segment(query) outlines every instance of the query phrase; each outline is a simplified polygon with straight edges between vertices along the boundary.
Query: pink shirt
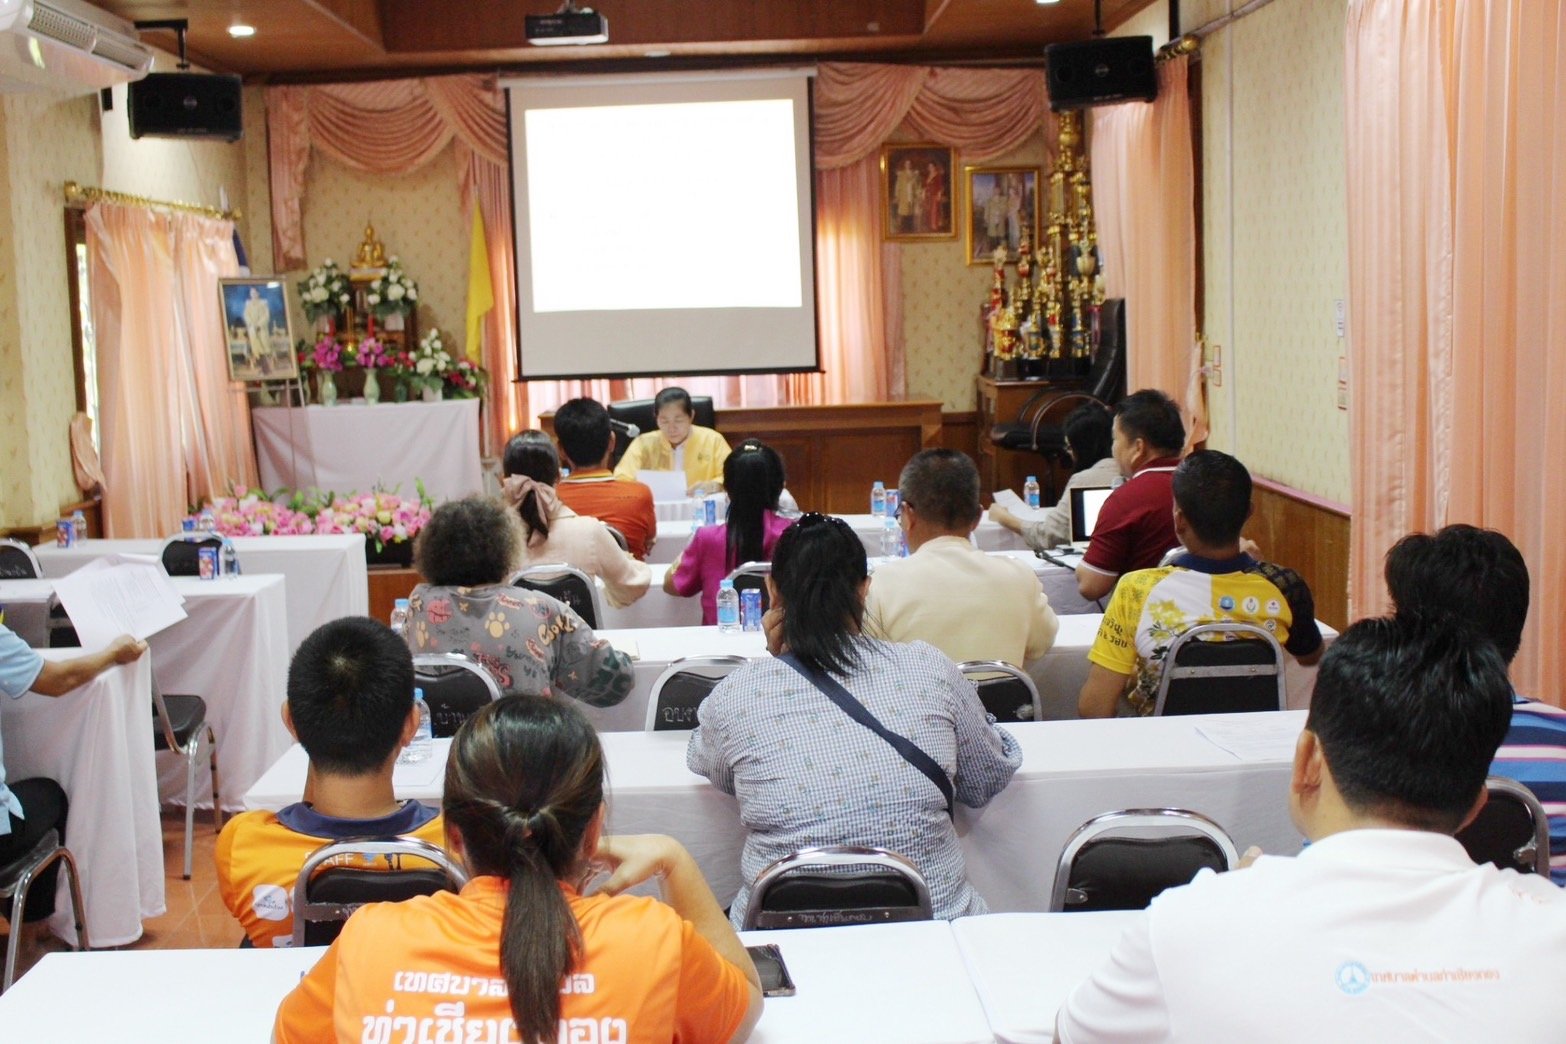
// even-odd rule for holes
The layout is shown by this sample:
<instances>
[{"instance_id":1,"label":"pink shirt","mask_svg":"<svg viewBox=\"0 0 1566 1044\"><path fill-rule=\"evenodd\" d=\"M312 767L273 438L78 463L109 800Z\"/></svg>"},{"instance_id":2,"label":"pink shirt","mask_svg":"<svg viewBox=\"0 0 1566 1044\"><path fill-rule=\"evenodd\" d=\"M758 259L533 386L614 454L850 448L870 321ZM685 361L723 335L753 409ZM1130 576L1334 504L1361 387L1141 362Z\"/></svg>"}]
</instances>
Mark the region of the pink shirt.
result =
<instances>
[{"instance_id":1,"label":"pink shirt","mask_svg":"<svg viewBox=\"0 0 1566 1044\"><path fill-rule=\"evenodd\" d=\"M695 532L680 558L673 582L674 591L684 598L700 592L703 626L716 624L716 596L720 581L732 571L727 562L727 523L702 527ZM792 519L782 517L769 510L763 513L763 558L769 561L778 536L792 524Z\"/></svg>"}]
</instances>

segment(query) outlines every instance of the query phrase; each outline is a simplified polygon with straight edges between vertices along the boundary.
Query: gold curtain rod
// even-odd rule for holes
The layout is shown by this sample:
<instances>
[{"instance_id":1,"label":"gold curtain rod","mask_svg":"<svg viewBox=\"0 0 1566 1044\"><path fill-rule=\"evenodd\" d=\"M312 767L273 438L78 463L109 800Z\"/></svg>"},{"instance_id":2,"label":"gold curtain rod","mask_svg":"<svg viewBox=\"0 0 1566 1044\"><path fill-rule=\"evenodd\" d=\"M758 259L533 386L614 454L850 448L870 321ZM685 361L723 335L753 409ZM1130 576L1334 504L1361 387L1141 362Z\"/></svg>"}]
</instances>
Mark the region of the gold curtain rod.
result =
<instances>
[{"instance_id":1,"label":"gold curtain rod","mask_svg":"<svg viewBox=\"0 0 1566 1044\"><path fill-rule=\"evenodd\" d=\"M67 203L86 204L101 201L107 201L119 204L165 209L193 213L209 217L230 220L239 220L243 213L237 209L225 210L198 204L160 200L104 189L99 187L83 186L73 181L66 181L63 186L64 197Z\"/></svg>"}]
</instances>

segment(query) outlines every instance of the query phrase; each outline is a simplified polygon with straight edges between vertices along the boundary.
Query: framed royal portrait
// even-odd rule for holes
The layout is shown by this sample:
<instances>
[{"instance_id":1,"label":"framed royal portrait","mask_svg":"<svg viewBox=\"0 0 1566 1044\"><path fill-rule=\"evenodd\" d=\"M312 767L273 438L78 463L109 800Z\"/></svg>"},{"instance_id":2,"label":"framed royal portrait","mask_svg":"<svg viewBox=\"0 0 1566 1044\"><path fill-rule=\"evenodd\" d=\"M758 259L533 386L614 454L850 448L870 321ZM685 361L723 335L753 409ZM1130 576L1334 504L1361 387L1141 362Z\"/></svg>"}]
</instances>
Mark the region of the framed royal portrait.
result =
<instances>
[{"instance_id":1,"label":"framed royal portrait","mask_svg":"<svg viewBox=\"0 0 1566 1044\"><path fill-rule=\"evenodd\" d=\"M283 279L274 277L220 278L219 291L229 376L232 381L249 382L293 380L298 378L298 368Z\"/></svg>"},{"instance_id":2,"label":"framed royal portrait","mask_svg":"<svg viewBox=\"0 0 1566 1044\"><path fill-rule=\"evenodd\" d=\"M967 263L971 265L992 265L998 248L1004 246L1007 252L1007 263L1016 263L1024 232L1035 248L1038 242L1038 200L1041 171L1035 167L966 167L965 172L965 244Z\"/></svg>"},{"instance_id":3,"label":"framed royal portrait","mask_svg":"<svg viewBox=\"0 0 1566 1044\"><path fill-rule=\"evenodd\" d=\"M891 241L914 241L955 237L954 207L953 150L935 143L884 145L881 155L883 220L884 238Z\"/></svg>"}]
</instances>

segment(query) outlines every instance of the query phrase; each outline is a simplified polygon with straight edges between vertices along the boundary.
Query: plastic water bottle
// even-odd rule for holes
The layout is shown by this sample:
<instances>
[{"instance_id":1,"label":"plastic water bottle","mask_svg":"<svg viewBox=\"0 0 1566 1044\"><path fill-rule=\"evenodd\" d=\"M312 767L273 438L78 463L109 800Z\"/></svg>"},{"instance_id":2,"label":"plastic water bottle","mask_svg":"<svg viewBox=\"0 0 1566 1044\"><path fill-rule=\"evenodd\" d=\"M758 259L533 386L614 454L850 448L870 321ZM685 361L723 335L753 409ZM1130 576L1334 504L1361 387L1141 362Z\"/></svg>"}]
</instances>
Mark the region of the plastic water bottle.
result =
<instances>
[{"instance_id":1,"label":"plastic water bottle","mask_svg":"<svg viewBox=\"0 0 1566 1044\"><path fill-rule=\"evenodd\" d=\"M425 701L422 688L415 688L413 694L413 702L419 713L419 723L413 739L398 758L399 763L408 764L423 762L431 756L433 745L433 740L430 709Z\"/></svg>"},{"instance_id":2,"label":"plastic water bottle","mask_svg":"<svg viewBox=\"0 0 1566 1044\"><path fill-rule=\"evenodd\" d=\"M86 519L83 510L77 509L72 513L71 518L72 526L74 533L74 538L77 543L84 541L88 537Z\"/></svg>"},{"instance_id":3,"label":"plastic water bottle","mask_svg":"<svg viewBox=\"0 0 1566 1044\"><path fill-rule=\"evenodd\" d=\"M1035 475L1028 475L1023 487L1024 498L1029 508L1036 509L1040 508L1040 485Z\"/></svg>"},{"instance_id":4,"label":"plastic water bottle","mask_svg":"<svg viewBox=\"0 0 1566 1044\"><path fill-rule=\"evenodd\" d=\"M705 497L698 495L693 495L690 501L692 522L691 529L693 534L704 525L705 504Z\"/></svg>"},{"instance_id":5,"label":"plastic water bottle","mask_svg":"<svg viewBox=\"0 0 1566 1044\"><path fill-rule=\"evenodd\" d=\"M735 589L731 580L725 579L720 582L720 587L716 597L718 627L721 633L738 633L741 628L739 600L739 593Z\"/></svg>"},{"instance_id":6,"label":"plastic water bottle","mask_svg":"<svg viewBox=\"0 0 1566 1044\"><path fill-rule=\"evenodd\" d=\"M222 542L220 564L220 575L227 577L238 576L241 571L235 546L230 538L224 537Z\"/></svg>"},{"instance_id":7,"label":"plastic water bottle","mask_svg":"<svg viewBox=\"0 0 1566 1044\"><path fill-rule=\"evenodd\" d=\"M883 481L874 481L871 493L871 514L876 517L884 517L886 513L886 490Z\"/></svg>"},{"instance_id":8,"label":"plastic water bottle","mask_svg":"<svg viewBox=\"0 0 1566 1044\"><path fill-rule=\"evenodd\" d=\"M406 598L397 598L389 620L391 630L400 637L404 637L410 613L410 600Z\"/></svg>"},{"instance_id":9,"label":"plastic water bottle","mask_svg":"<svg viewBox=\"0 0 1566 1044\"><path fill-rule=\"evenodd\" d=\"M898 557L902 543L901 527L895 517L889 515L884 517L882 526L881 553L882 557Z\"/></svg>"}]
</instances>

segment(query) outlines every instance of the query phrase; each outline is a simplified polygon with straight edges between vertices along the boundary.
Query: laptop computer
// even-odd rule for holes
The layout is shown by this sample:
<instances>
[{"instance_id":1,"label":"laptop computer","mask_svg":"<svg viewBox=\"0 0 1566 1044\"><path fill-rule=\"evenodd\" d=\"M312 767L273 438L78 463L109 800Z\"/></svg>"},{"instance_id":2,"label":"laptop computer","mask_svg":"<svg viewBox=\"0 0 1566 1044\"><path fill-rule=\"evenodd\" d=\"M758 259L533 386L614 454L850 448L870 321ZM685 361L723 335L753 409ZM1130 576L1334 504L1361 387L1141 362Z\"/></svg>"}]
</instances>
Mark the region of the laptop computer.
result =
<instances>
[{"instance_id":1,"label":"laptop computer","mask_svg":"<svg viewBox=\"0 0 1566 1044\"><path fill-rule=\"evenodd\" d=\"M1075 487L1070 490L1071 547L1084 552L1088 545L1102 507L1114 488L1113 487Z\"/></svg>"}]
</instances>

